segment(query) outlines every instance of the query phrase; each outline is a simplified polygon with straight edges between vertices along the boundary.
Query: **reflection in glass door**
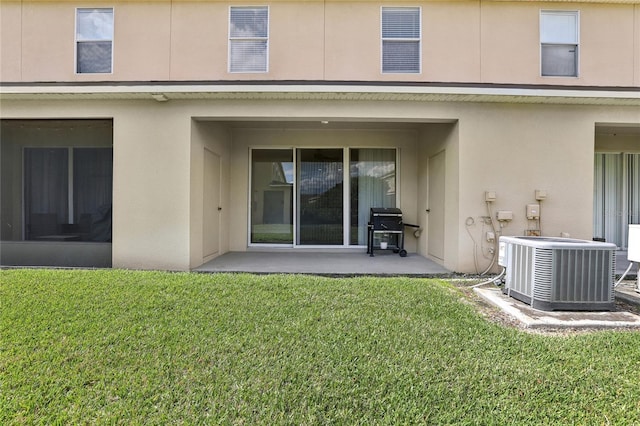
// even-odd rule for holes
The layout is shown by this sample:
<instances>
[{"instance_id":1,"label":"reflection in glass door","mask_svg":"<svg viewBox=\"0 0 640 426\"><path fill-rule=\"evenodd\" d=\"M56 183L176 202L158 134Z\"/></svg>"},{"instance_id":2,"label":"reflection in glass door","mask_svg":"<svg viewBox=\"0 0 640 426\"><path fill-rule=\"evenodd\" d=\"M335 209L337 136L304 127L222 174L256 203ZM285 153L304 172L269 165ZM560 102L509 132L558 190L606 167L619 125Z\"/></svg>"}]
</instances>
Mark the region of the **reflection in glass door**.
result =
<instances>
[{"instance_id":1,"label":"reflection in glass door","mask_svg":"<svg viewBox=\"0 0 640 426\"><path fill-rule=\"evenodd\" d=\"M341 148L321 149L299 148L251 149L251 195L250 244L279 244L309 246L361 246L366 244L370 207L396 207L396 148L351 148L347 150ZM344 167L348 167L350 172L346 173Z\"/></svg>"},{"instance_id":2,"label":"reflection in glass door","mask_svg":"<svg viewBox=\"0 0 640 426\"><path fill-rule=\"evenodd\" d=\"M367 245L367 227L370 217L370 208L396 207L396 149L369 148L371 149L350 149L350 245Z\"/></svg>"},{"instance_id":3,"label":"reflection in glass door","mask_svg":"<svg viewBox=\"0 0 640 426\"><path fill-rule=\"evenodd\" d=\"M343 221L343 149L299 149L298 154L298 239L297 243L301 245L343 245L344 232Z\"/></svg>"},{"instance_id":4,"label":"reflection in glass door","mask_svg":"<svg viewBox=\"0 0 640 426\"><path fill-rule=\"evenodd\" d=\"M293 153L291 149L252 149L251 192L251 243L284 244L293 244Z\"/></svg>"}]
</instances>

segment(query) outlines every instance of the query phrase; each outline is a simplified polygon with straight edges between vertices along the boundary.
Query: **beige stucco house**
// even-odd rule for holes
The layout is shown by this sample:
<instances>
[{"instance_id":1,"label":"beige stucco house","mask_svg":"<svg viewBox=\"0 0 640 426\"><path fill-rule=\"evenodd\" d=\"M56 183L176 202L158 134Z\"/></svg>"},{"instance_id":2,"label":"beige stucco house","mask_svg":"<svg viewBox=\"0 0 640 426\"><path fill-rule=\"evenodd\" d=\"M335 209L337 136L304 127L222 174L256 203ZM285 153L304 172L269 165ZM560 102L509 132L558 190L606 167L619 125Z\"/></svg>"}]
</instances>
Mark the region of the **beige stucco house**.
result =
<instances>
[{"instance_id":1,"label":"beige stucco house","mask_svg":"<svg viewBox=\"0 0 640 426\"><path fill-rule=\"evenodd\" d=\"M0 1L0 103L1 183L0 264L5 265L56 265L189 270L227 252L261 248L365 251L370 207L400 207L404 221L421 226L421 234L406 238L406 249L438 262L453 272L481 272L494 265L495 242L500 235L568 235L581 239L603 238L625 249L627 224L640 222L640 0L531 1L374 1L354 0L292 1Z\"/></svg>"}]
</instances>

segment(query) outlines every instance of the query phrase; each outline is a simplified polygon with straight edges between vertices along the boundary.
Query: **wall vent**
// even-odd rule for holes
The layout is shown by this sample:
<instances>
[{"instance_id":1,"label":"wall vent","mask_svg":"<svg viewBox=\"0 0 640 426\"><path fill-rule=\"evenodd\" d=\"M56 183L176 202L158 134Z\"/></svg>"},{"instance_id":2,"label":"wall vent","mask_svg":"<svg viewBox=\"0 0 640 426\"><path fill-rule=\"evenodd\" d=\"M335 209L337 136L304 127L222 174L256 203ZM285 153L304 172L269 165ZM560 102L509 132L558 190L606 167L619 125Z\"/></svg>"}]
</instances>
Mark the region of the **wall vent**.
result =
<instances>
[{"instance_id":1,"label":"wall vent","mask_svg":"<svg viewBox=\"0 0 640 426\"><path fill-rule=\"evenodd\" d=\"M499 237L500 251L499 264L506 268L504 293L528 304L537 309L546 310L610 310L614 308L615 257L616 244L563 238L535 237Z\"/></svg>"}]
</instances>

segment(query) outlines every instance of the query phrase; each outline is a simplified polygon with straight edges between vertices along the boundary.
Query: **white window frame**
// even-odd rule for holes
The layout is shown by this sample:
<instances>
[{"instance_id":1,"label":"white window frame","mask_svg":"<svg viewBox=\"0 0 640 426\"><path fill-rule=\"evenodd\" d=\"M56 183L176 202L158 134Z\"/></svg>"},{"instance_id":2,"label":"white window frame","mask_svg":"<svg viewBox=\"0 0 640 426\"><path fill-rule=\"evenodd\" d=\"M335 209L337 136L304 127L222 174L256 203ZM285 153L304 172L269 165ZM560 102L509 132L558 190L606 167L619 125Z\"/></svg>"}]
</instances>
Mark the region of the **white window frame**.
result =
<instances>
[{"instance_id":1,"label":"white window frame","mask_svg":"<svg viewBox=\"0 0 640 426\"><path fill-rule=\"evenodd\" d=\"M238 6L229 6L228 29L228 72L237 74L240 73L269 73L269 55L270 45L269 41L270 33L270 7L265 5L253 6ZM231 31L232 31L231 19L232 9L266 9L267 14L266 31L266 37L260 37L254 36L248 37L232 37ZM232 45L234 41L266 41L265 64L264 69L258 70L232 70Z\"/></svg>"},{"instance_id":2,"label":"white window frame","mask_svg":"<svg viewBox=\"0 0 640 426\"><path fill-rule=\"evenodd\" d=\"M580 73L580 12L576 10L548 10L544 9L540 10L539 19L540 62L539 76L546 78L575 78L579 77ZM544 75L542 71L543 67L543 45L570 46L575 46L576 51L575 60L575 75ZM575 17L576 22L575 33L575 44L561 41L554 42L554 41L543 40L543 18L546 14L547 16L556 15L566 15Z\"/></svg>"},{"instance_id":3,"label":"white window frame","mask_svg":"<svg viewBox=\"0 0 640 426\"><path fill-rule=\"evenodd\" d=\"M380 10L380 67L382 74L422 74L422 8L419 6L382 6ZM418 11L419 27L419 34L417 38L408 38L384 37L383 32L383 15L386 10L391 10L393 9L397 10L400 9L414 9ZM384 41L399 42L417 42L418 46L418 69L415 71L410 70L402 71L385 71L384 56Z\"/></svg>"},{"instance_id":4,"label":"white window frame","mask_svg":"<svg viewBox=\"0 0 640 426\"><path fill-rule=\"evenodd\" d=\"M79 7L75 9L75 23L74 46L74 71L76 75L108 75L113 74L114 66L114 54L115 48L114 44L115 22L115 11L113 7ZM110 71L108 72L78 72L78 49L79 43L94 42L103 42L108 40L111 44ZM84 11L90 11L93 10L97 10L110 11L112 18L110 39L79 39L78 35L78 20L79 12Z\"/></svg>"}]
</instances>

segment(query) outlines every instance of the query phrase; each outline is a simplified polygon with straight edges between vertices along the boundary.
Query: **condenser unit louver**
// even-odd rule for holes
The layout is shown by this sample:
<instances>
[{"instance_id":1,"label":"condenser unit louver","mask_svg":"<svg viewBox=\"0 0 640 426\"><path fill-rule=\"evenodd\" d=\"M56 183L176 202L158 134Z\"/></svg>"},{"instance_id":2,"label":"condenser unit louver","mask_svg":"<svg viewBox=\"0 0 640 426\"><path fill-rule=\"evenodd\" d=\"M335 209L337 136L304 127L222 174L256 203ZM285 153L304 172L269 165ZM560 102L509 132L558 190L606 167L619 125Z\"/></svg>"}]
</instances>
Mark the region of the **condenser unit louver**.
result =
<instances>
[{"instance_id":1,"label":"condenser unit louver","mask_svg":"<svg viewBox=\"0 0 640 426\"><path fill-rule=\"evenodd\" d=\"M616 244L563 238L535 237L499 237L499 264L506 268L504 292L508 295L541 310L612 310L614 306L615 256Z\"/></svg>"}]
</instances>

